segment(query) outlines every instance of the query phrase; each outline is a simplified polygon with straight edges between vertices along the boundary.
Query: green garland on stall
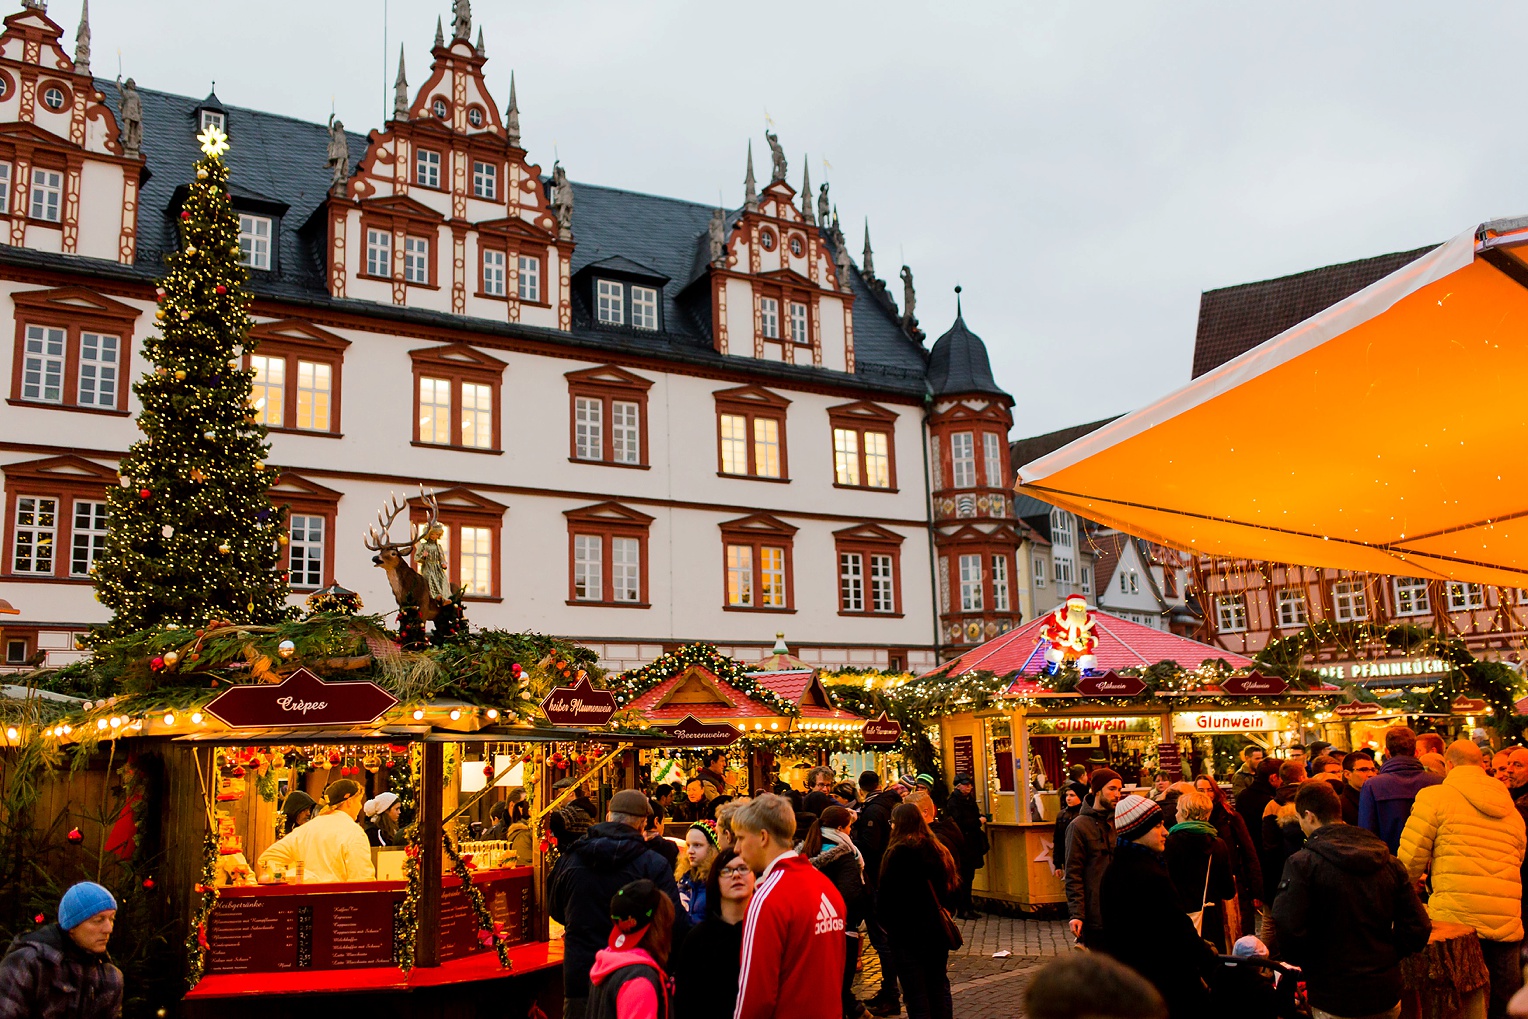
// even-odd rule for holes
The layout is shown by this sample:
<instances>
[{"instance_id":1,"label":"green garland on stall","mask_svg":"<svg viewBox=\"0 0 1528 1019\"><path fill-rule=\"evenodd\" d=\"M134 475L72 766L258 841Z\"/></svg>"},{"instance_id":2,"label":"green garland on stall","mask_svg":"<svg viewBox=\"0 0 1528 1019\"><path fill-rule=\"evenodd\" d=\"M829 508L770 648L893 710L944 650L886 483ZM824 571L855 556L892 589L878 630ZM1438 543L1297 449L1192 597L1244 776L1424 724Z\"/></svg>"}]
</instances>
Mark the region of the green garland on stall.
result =
<instances>
[{"instance_id":1,"label":"green garland on stall","mask_svg":"<svg viewBox=\"0 0 1528 1019\"><path fill-rule=\"evenodd\" d=\"M402 972L408 974L414 966L419 924L419 905L422 886L419 863L420 847L420 827L416 822L404 828L405 844L405 863L406 890L404 900L398 904L395 910L394 937L394 960Z\"/></svg>"},{"instance_id":2,"label":"green garland on stall","mask_svg":"<svg viewBox=\"0 0 1528 1019\"><path fill-rule=\"evenodd\" d=\"M443 847L450 861L454 873L460 880L467 895L481 934L486 934L492 939L502 969L509 969L511 965L504 936L494 929L494 924L481 890L472 882L470 870L456 849L448 833L442 832Z\"/></svg>"},{"instance_id":3,"label":"green garland on stall","mask_svg":"<svg viewBox=\"0 0 1528 1019\"><path fill-rule=\"evenodd\" d=\"M701 666L750 697L767 705L783 716L795 716L801 714L798 706L757 680L750 666L721 654L715 646L707 643L693 643L664 654L649 664L607 678L598 685L613 693L619 710L626 708L655 687L694 666Z\"/></svg>"},{"instance_id":4,"label":"green garland on stall","mask_svg":"<svg viewBox=\"0 0 1528 1019\"><path fill-rule=\"evenodd\" d=\"M204 974L206 963L206 954L210 948L208 925L219 894L215 882L218 847L217 833L210 822L204 834L202 875L200 882L195 887L195 893L199 896L186 942L188 957L188 989L196 987Z\"/></svg>"}]
</instances>

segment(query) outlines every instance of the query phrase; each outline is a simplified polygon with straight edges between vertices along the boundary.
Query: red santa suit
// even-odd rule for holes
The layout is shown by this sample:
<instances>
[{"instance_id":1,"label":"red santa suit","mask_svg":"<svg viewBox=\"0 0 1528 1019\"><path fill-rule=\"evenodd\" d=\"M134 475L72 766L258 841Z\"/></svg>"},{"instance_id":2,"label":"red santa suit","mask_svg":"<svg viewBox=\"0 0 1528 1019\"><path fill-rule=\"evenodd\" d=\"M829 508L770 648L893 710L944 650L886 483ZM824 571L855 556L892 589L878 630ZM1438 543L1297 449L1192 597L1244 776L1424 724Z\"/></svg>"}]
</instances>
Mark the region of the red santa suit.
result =
<instances>
[{"instance_id":1,"label":"red santa suit","mask_svg":"<svg viewBox=\"0 0 1528 1019\"><path fill-rule=\"evenodd\" d=\"M833 883L795 851L789 851L772 861L758 882L745 919L738 999L733 1019L842 1019L840 991L845 958L845 905Z\"/></svg>"}]
</instances>

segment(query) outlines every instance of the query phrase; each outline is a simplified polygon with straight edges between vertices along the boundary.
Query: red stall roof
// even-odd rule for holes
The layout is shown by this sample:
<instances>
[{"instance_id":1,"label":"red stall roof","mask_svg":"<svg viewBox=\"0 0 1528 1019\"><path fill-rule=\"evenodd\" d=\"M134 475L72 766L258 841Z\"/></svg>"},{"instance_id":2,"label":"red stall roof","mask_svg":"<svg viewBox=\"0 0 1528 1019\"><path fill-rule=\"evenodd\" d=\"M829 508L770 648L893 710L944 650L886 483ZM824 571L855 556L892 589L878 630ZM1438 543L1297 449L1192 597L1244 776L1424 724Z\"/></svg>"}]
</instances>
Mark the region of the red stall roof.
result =
<instances>
[{"instance_id":1,"label":"red stall roof","mask_svg":"<svg viewBox=\"0 0 1528 1019\"><path fill-rule=\"evenodd\" d=\"M676 722L691 714L700 719L718 719L780 716L775 708L739 689L701 665L694 665L675 676L663 681L633 702L631 706L653 721ZM834 709L814 669L807 668L749 673L752 679L800 708L801 718L849 721L859 717L850 712Z\"/></svg>"}]
</instances>

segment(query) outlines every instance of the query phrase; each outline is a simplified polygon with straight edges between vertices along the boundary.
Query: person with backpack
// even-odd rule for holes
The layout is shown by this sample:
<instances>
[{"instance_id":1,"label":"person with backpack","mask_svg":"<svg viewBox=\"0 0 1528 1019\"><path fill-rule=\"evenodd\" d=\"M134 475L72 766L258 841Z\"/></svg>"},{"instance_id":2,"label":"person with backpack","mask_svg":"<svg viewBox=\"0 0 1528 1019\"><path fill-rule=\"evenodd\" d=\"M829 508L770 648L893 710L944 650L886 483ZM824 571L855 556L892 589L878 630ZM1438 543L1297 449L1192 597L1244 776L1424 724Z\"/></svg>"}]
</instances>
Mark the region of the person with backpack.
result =
<instances>
[{"instance_id":1,"label":"person with backpack","mask_svg":"<svg viewBox=\"0 0 1528 1019\"><path fill-rule=\"evenodd\" d=\"M597 952L589 974L591 988L587 1013L588 1019L671 1019L673 990L665 969L668 962L675 909L671 900L650 880L642 879L623 886L610 900L609 911L612 923L607 947Z\"/></svg>"}]
</instances>

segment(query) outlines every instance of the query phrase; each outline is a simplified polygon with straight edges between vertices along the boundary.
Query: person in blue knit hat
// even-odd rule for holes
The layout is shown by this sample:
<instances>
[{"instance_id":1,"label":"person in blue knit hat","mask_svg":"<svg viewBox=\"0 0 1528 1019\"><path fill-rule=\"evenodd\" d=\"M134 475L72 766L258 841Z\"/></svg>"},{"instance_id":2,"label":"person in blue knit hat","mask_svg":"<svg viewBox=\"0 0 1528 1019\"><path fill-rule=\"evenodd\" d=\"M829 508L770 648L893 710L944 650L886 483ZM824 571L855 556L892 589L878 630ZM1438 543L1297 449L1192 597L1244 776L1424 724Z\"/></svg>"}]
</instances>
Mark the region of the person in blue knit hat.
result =
<instances>
[{"instance_id":1,"label":"person in blue knit hat","mask_svg":"<svg viewBox=\"0 0 1528 1019\"><path fill-rule=\"evenodd\" d=\"M121 1013L124 977L106 953L118 906L109 890L94 882L80 882L67 890L59 904L56 922L16 937L0 964L0 1018L58 1015L67 1015L81 1019L113 1019Z\"/></svg>"}]
</instances>

